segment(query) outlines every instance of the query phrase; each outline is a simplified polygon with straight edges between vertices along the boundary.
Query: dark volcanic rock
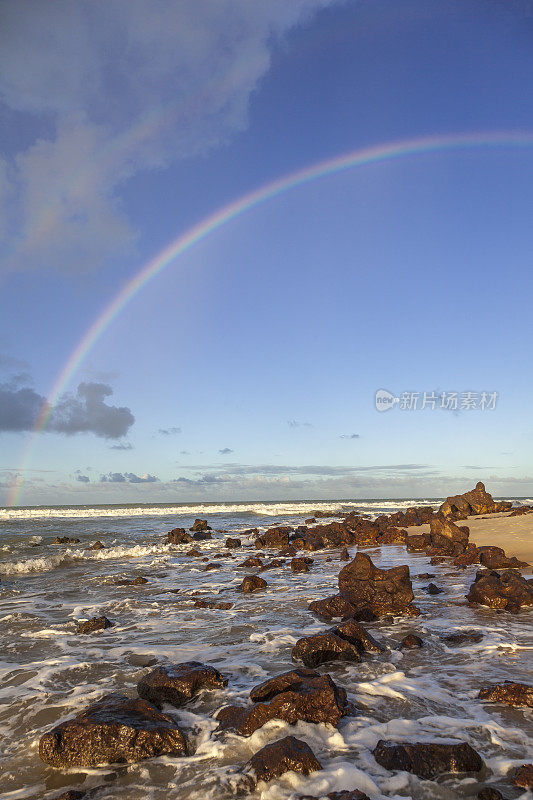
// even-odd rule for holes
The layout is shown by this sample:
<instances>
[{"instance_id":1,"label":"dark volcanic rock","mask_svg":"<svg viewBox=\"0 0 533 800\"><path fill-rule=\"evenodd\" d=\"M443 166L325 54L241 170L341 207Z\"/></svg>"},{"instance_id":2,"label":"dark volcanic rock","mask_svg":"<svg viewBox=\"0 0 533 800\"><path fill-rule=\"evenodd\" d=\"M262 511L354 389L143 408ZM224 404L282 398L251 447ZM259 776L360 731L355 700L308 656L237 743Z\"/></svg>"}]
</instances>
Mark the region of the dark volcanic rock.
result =
<instances>
[{"instance_id":1,"label":"dark volcanic rock","mask_svg":"<svg viewBox=\"0 0 533 800\"><path fill-rule=\"evenodd\" d=\"M488 701L507 704L513 706L522 706L533 707L533 686L521 683L506 681L504 683L496 684L484 687L480 690L478 697Z\"/></svg>"},{"instance_id":2,"label":"dark volcanic rock","mask_svg":"<svg viewBox=\"0 0 533 800\"><path fill-rule=\"evenodd\" d=\"M207 688L224 688L228 682L214 667L197 662L192 661L171 665L159 666L140 680L137 686L137 690L140 697L152 703L160 709L165 701L176 707L180 707L190 700L201 690Z\"/></svg>"},{"instance_id":3,"label":"dark volcanic rock","mask_svg":"<svg viewBox=\"0 0 533 800\"><path fill-rule=\"evenodd\" d=\"M77 634L88 634L108 628L114 625L108 618L104 616L94 617L85 622L78 623Z\"/></svg>"},{"instance_id":4,"label":"dark volcanic rock","mask_svg":"<svg viewBox=\"0 0 533 800\"><path fill-rule=\"evenodd\" d=\"M61 537L57 537L53 540L52 544L64 544L79 543L81 539L77 538Z\"/></svg>"},{"instance_id":5,"label":"dark volcanic rock","mask_svg":"<svg viewBox=\"0 0 533 800\"><path fill-rule=\"evenodd\" d=\"M426 550L430 545L431 541L429 533L424 534L407 535L406 544L407 551L412 552L421 552Z\"/></svg>"},{"instance_id":6,"label":"dark volcanic rock","mask_svg":"<svg viewBox=\"0 0 533 800\"><path fill-rule=\"evenodd\" d=\"M527 567L528 563L519 561L516 557L507 557L503 549L495 546L484 546L477 548L479 560L482 566L492 570L496 569L515 568Z\"/></svg>"},{"instance_id":7,"label":"dark volcanic rock","mask_svg":"<svg viewBox=\"0 0 533 800\"><path fill-rule=\"evenodd\" d=\"M130 579L118 580L116 585L125 586L135 586L147 584L148 580L141 576L136 577L138 578Z\"/></svg>"},{"instance_id":8,"label":"dark volcanic rock","mask_svg":"<svg viewBox=\"0 0 533 800\"><path fill-rule=\"evenodd\" d=\"M441 588L440 588L433 583L430 583L425 589L426 592L431 595L437 595L444 592L445 591Z\"/></svg>"},{"instance_id":9,"label":"dark volcanic rock","mask_svg":"<svg viewBox=\"0 0 533 800\"><path fill-rule=\"evenodd\" d=\"M225 601L219 601L202 599L198 599L194 601L193 607L198 608L205 608L221 610L230 610L234 605L233 603Z\"/></svg>"},{"instance_id":10,"label":"dark volcanic rock","mask_svg":"<svg viewBox=\"0 0 533 800\"><path fill-rule=\"evenodd\" d=\"M346 640L330 632L300 638L292 650L291 656L293 661L302 661L306 667L314 668L322 664L334 661L360 662L361 658L358 648Z\"/></svg>"},{"instance_id":11,"label":"dark volcanic rock","mask_svg":"<svg viewBox=\"0 0 533 800\"><path fill-rule=\"evenodd\" d=\"M288 527L277 527L269 529L262 535L257 538L255 544L257 548L263 548L282 549L289 546L289 534L292 533L293 529L287 526Z\"/></svg>"},{"instance_id":12,"label":"dark volcanic rock","mask_svg":"<svg viewBox=\"0 0 533 800\"><path fill-rule=\"evenodd\" d=\"M394 527L390 527L383 531L382 532L379 538L379 545L406 544L408 536L407 531Z\"/></svg>"},{"instance_id":13,"label":"dark volcanic rock","mask_svg":"<svg viewBox=\"0 0 533 800\"><path fill-rule=\"evenodd\" d=\"M533 606L533 586L517 572L509 569L500 573L493 571L482 571L477 573L474 583L471 586L467 598L469 602L487 606L498 609L504 609L510 611L516 611L522 606Z\"/></svg>"},{"instance_id":14,"label":"dark volcanic rock","mask_svg":"<svg viewBox=\"0 0 533 800\"><path fill-rule=\"evenodd\" d=\"M405 565L396 567L386 570L381 570L374 566L370 558L362 553L357 553L355 558L340 571L338 581L341 596L357 607L365 607L370 609L374 614L381 615L391 612L396 613L403 613L412 601L414 597L409 572L409 567Z\"/></svg>"},{"instance_id":15,"label":"dark volcanic rock","mask_svg":"<svg viewBox=\"0 0 533 800\"><path fill-rule=\"evenodd\" d=\"M244 736L248 736L271 719L280 719L290 724L294 724L300 720L315 723L329 723L336 726L341 718L347 713L349 707L345 690L337 686L329 675L321 675L313 670L295 669L269 680L253 689L249 695L256 704L250 707L229 706L219 711L216 717L222 730L233 730Z\"/></svg>"},{"instance_id":16,"label":"dark volcanic rock","mask_svg":"<svg viewBox=\"0 0 533 800\"><path fill-rule=\"evenodd\" d=\"M234 538L228 537L225 542L225 547L231 549L233 549L240 548L242 544L240 539L238 538Z\"/></svg>"},{"instance_id":17,"label":"dark volcanic rock","mask_svg":"<svg viewBox=\"0 0 533 800\"><path fill-rule=\"evenodd\" d=\"M313 563L314 559L307 557L298 557L292 559L290 563L292 572L297 573L305 573L309 572L309 565Z\"/></svg>"},{"instance_id":18,"label":"dark volcanic rock","mask_svg":"<svg viewBox=\"0 0 533 800\"><path fill-rule=\"evenodd\" d=\"M467 743L448 744L434 743L403 743L399 744L387 742L380 740L373 752L374 757L379 764L389 770L401 770L416 774L419 778L432 779L446 773L479 772L483 766L483 761L477 752Z\"/></svg>"},{"instance_id":19,"label":"dark volcanic rock","mask_svg":"<svg viewBox=\"0 0 533 800\"><path fill-rule=\"evenodd\" d=\"M256 782L262 781L266 782L281 775L286 772L293 771L307 775L322 768L311 749L305 742L292 736L288 736L264 747L251 757L245 766L244 771L255 778Z\"/></svg>"},{"instance_id":20,"label":"dark volcanic rock","mask_svg":"<svg viewBox=\"0 0 533 800\"><path fill-rule=\"evenodd\" d=\"M266 588L268 584L265 580L258 576L246 576L243 580L238 590L243 593L251 593L256 591L261 590Z\"/></svg>"},{"instance_id":21,"label":"dark volcanic rock","mask_svg":"<svg viewBox=\"0 0 533 800\"><path fill-rule=\"evenodd\" d=\"M89 550L97 550L106 549L106 547L102 542L98 541L96 541L96 542L84 549Z\"/></svg>"},{"instance_id":22,"label":"dark volcanic rock","mask_svg":"<svg viewBox=\"0 0 533 800\"><path fill-rule=\"evenodd\" d=\"M308 607L308 609L323 619L328 620L335 618L347 619L353 617L357 611L357 608L339 595L336 595L319 600L312 601Z\"/></svg>"},{"instance_id":23,"label":"dark volcanic rock","mask_svg":"<svg viewBox=\"0 0 533 800\"><path fill-rule=\"evenodd\" d=\"M439 514L432 517L430 521L430 545L443 551L442 554L457 555L465 551L468 544L469 536L469 529L465 526L460 527L456 525L449 519Z\"/></svg>"},{"instance_id":24,"label":"dark volcanic rock","mask_svg":"<svg viewBox=\"0 0 533 800\"><path fill-rule=\"evenodd\" d=\"M475 489L460 495L449 497L446 499L439 509L439 513L446 517L458 519L463 519L470 515L474 514L479 515L505 511L512 509L512 503L504 501L502 502L495 502L490 494L486 490L483 482L477 482Z\"/></svg>"},{"instance_id":25,"label":"dark volcanic rock","mask_svg":"<svg viewBox=\"0 0 533 800\"><path fill-rule=\"evenodd\" d=\"M418 649L423 647L424 643L422 639L418 636L414 634L409 634L403 638L399 645L399 649Z\"/></svg>"},{"instance_id":26,"label":"dark volcanic rock","mask_svg":"<svg viewBox=\"0 0 533 800\"><path fill-rule=\"evenodd\" d=\"M194 541L200 541L209 540L213 538L209 528L206 530L197 531L192 534Z\"/></svg>"},{"instance_id":27,"label":"dark volcanic rock","mask_svg":"<svg viewBox=\"0 0 533 800\"><path fill-rule=\"evenodd\" d=\"M238 565L239 567L250 568L261 568L263 565L262 559L257 556L250 556L244 561Z\"/></svg>"},{"instance_id":28,"label":"dark volcanic rock","mask_svg":"<svg viewBox=\"0 0 533 800\"><path fill-rule=\"evenodd\" d=\"M165 543L170 544L178 545L185 544L189 543L193 541L193 537L182 528L176 528L167 533L167 535L165 539Z\"/></svg>"},{"instance_id":29,"label":"dark volcanic rock","mask_svg":"<svg viewBox=\"0 0 533 800\"><path fill-rule=\"evenodd\" d=\"M483 638L483 633L480 631L474 631L470 630L456 633L448 634L440 637L442 641L449 645L458 645L466 642L471 643L479 643Z\"/></svg>"},{"instance_id":30,"label":"dark volcanic rock","mask_svg":"<svg viewBox=\"0 0 533 800\"><path fill-rule=\"evenodd\" d=\"M358 650L361 655L368 652L380 653L385 652L387 648L371 636L364 628L353 619L350 619L333 628L330 632L354 645Z\"/></svg>"},{"instance_id":31,"label":"dark volcanic rock","mask_svg":"<svg viewBox=\"0 0 533 800\"><path fill-rule=\"evenodd\" d=\"M509 515L511 517L516 516L520 516L528 513L532 513L533 511L533 506L527 506L523 505L513 509Z\"/></svg>"},{"instance_id":32,"label":"dark volcanic rock","mask_svg":"<svg viewBox=\"0 0 533 800\"><path fill-rule=\"evenodd\" d=\"M339 560L344 561L350 561L350 554L347 548L343 548L340 553Z\"/></svg>"},{"instance_id":33,"label":"dark volcanic rock","mask_svg":"<svg viewBox=\"0 0 533 800\"><path fill-rule=\"evenodd\" d=\"M195 532L199 532L210 531L211 527L208 525L207 520L204 520L197 518L190 529L190 531Z\"/></svg>"},{"instance_id":34,"label":"dark volcanic rock","mask_svg":"<svg viewBox=\"0 0 533 800\"><path fill-rule=\"evenodd\" d=\"M533 764L525 764L518 768L511 779L513 784L521 788L528 789L533 787Z\"/></svg>"},{"instance_id":35,"label":"dark volcanic rock","mask_svg":"<svg viewBox=\"0 0 533 800\"><path fill-rule=\"evenodd\" d=\"M273 560L265 564L261 567L261 571L266 571L272 569L278 568L284 565L285 561L285 559L273 559Z\"/></svg>"},{"instance_id":36,"label":"dark volcanic rock","mask_svg":"<svg viewBox=\"0 0 533 800\"><path fill-rule=\"evenodd\" d=\"M186 741L174 720L169 716L160 712L145 700L129 698L119 694L108 694L73 718L61 723L42 736L39 745L39 754L42 761L54 767L64 767L77 766L94 767L117 763L130 763L163 755L176 756L187 755Z\"/></svg>"}]
</instances>

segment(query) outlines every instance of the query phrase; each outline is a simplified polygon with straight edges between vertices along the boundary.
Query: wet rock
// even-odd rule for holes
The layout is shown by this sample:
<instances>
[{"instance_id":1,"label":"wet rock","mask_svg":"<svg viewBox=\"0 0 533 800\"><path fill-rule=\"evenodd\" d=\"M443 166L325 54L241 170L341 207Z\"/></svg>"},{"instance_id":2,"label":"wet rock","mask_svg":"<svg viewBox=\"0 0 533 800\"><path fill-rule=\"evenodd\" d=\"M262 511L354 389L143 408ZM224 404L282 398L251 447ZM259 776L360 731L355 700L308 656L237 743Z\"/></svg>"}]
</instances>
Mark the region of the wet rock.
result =
<instances>
[{"instance_id":1,"label":"wet rock","mask_svg":"<svg viewBox=\"0 0 533 800\"><path fill-rule=\"evenodd\" d=\"M349 552L347 548L343 548L340 553L339 560L344 561L350 561L351 557Z\"/></svg>"},{"instance_id":2,"label":"wet rock","mask_svg":"<svg viewBox=\"0 0 533 800\"><path fill-rule=\"evenodd\" d=\"M213 538L209 528L206 530L197 531L192 534L194 541L201 541L210 540Z\"/></svg>"},{"instance_id":3,"label":"wet rock","mask_svg":"<svg viewBox=\"0 0 533 800\"><path fill-rule=\"evenodd\" d=\"M142 576L139 576L133 579L126 579L117 581L116 585L125 586L135 586L147 584L148 580Z\"/></svg>"},{"instance_id":4,"label":"wet rock","mask_svg":"<svg viewBox=\"0 0 533 800\"><path fill-rule=\"evenodd\" d=\"M199 557L203 554L198 549L194 548L190 549L185 555L192 557Z\"/></svg>"},{"instance_id":5,"label":"wet rock","mask_svg":"<svg viewBox=\"0 0 533 800\"><path fill-rule=\"evenodd\" d=\"M533 686L522 683L506 681L503 683L490 685L482 688L477 696L481 699L498 703L504 703L508 705L519 707L520 706L525 706L533 708Z\"/></svg>"},{"instance_id":6,"label":"wet rock","mask_svg":"<svg viewBox=\"0 0 533 800\"><path fill-rule=\"evenodd\" d=\"M266 571L272 569L278 568L284 565L285 561L284 559L273 559L272 561L268 562L261 567L261 571Z\"/></svg>"},{"instance_id":7,"label":"wet rock","mask_svg":"<svg viewBox=\"0 0 533 800\"><path fill-rule=\"evenodd\" d=\"M77 538L61 537L57 537L53 540L52 544L64 544L79 543L81 539Z\"/></svg>"},{"instance_id":8,"label":"wet rock","mask_svg":"<svg viewBox=\"0 0 533 800\"><path fill-rule=\"evenodd\" d=\"M242 582L238 590L243 593L251 593L260 590L265 589L268 585L266 581L260 577L251 575L245 577Z\"/></svg>"},{"instance_id":9,"label":"wet rock","mask_svg":"<svg viewBox=\"0 0 533 800\"><path fill-rule=\"evenodd\" d=\"M400 613L404 612L414 598L409 572L409 567L405 565L385 570L377 569L367 555L362 553L357 553L353 561L346 565L339 573L338 583L341 596L356 607L367 607L376 615L382 615L389 612Z\"/></svg>"},{"instance_id":10,"label":"wet rock","mask_svg":"<svg viewBox=\"0 0 533 800\"><path fill-rule=\"evenodd\" d=\"M241 544L241 539L228 537L225 542L225 547L231 549L236 549L241 547L242 543Z\"/></svg>"},{"instance_id":11,"label":"wet rock","mask_svg":"<svg viewBox=\"0 0 533 800\"><path fill-rule=\"evenodd\" d=\"M261 568L263 565L262 559L257 556L250 556L244 561L238 565L239 567L250 568Z\"/></svg>"},{"instance_id":12,"label":"wet rock","mask_svg":"<svg viewBox=\"0 0 533 800\"><path fill-rule=\"evenodd\" d=\"M449 497L446 499L439 509L439 513L444 516L459 519L463 519L470 515L482 515L506 511L512 509L512 503L505 501L495 502L490 494L486 490L483 482L477 482L475 489L460 495Z\"/></svg>"},{"instance_id":13,"label":"wet rock","mask_svg":"<svg viewBox=\"0 0 533 800\"><path fill-rule=\"evenodd\" d=\"M518 768L511 779L513 784L524 789L529 789L533 787L533 764L525 764Z\"/></svg>"},{"instance_id":14,"label":"wet rock","mask_svg":"<svg viewBox=\"0 0 533 800\"><path fill-rule=\"evenodd\" d=\"M314 524L316 523L316 519L315 517L311 517L311 518L305 520L305 524L308 525Z\"/></svg>"},{"instance_id":15,"label":"wet rock","mask_svg":"<svg viewBox=\"0 0 533 800\"><path fill-rule=\"evenodd\" d=\"M132 699L120 694L108 694L82 711L75 717L59 724L40 738L39 755L43 762L54 767L64 767L77 766L94 767L117 763L130 763L163 755L178 756L187 754L186 740L173 718L160 712L146 700Z\"/></svg>"},{"instance_id":16,"label":"wet rock","mask_svg":"<svg viewBox=\"0 0 533 800\"><path fill-rule=\"evenodd\" d=\"M88 634L106 629L115 625L108 618L104 616L94 617L84 622L78 623L77 634Z\"/></svg>"},{"instance_id":17,"label":"wet rock","mask_svg":"<svg viewBox=\"0 0 533 800\"><path fill-rule=\"evenodd\" d=\"M406 541L406 547L408 552L422 552L426 550L430 545L431 541L430 534L426 533L427 534L408 535Z\"/></svg>"},{"instance_id":18,"label":"wet rock","mask_svg":"<svg viewBox=\"0 0 533 800\"><path fill-rule=\"evenodd\" d=\"M517 611L520 607L533 605L533 586L517 572L509 569L500 573L493 571L482 571L477 573L474 583L471 586L467 598L469 602L509 611Z\"/></svg>"},{"instance_id":19,"label":"wet rock","mask_svg":"<svg viewBox=\"0 0 533 800\"><path fill-rule=\"evenodd\" d=\"M208 525L207 520L203 520L196 517L195 521L189 531L195 532L199 532L210 531L211 527Z\"/></svg>"},{"instance_id":20,"label":"wet rock","mask_svg":"<svg viewBox=\"0 0 533 800\"><path fill-rule=\"evenodd\" d=\"M307 668L314 668L322 664L334 661L360 662L361 658L358 647L330 631L322 634L316 634L299 639L292 650L291 656L293 661L302 661Z\"/></svg>"},{"instance_id":21,"label":"wet rock","mask_svg":"<svg viewBox=\"0 0 533 800\"><path fill-rule=\"evenodd\" d=\"M289 771L292 771L307 775L323 768L316 758L310 747L303 741L291 736L287 736L262 748L245 765L244 772L252 778L253 783L261 781L267 782Z\"/></svg>"},{"instance_id":22,"label":"wet rock","mask_svg":"<svg viewBox=\"0 0 533 800\"><path fill-rule=\"evenodd\" d=\"M533 506L528 506L522 505L512 510L510 514L508 515L511 517L516 516L520 516L529 513L533 513Z\"/></svg>"},{"instance_id":23,"label":"wet rock","mask_svg":"<svg viewBox=\"0 0 533 800\"><path fill-rule=\"evenodd\" d=\"M375 520L382 530L389 526L395 526L401 528L405 527L418 526L429 522L434 512L434 508L427 506L414 506L401 511L396 512L389 515L381 515Z\"/></svg>"},{"instance_id":24,"label":"wet rock","mask_svg":"<svg viewBox=\"0 0 533 800\"><path fill-rule=\"evenodd\" d=\"M289 546L289 535L294 530L286 525L269 529L262 535L257 538L255 544L257 548L263 548L282 549Z\"/></svg>"},{"instance_id":25,"label":"wet rock","mask_svg":"<svg viewBox=\"0 0 533 800\"><path fill-rule=\"evenodd\" d=\"M140 680L137 686L137 690L140 697L152 703L160 709L165 701L176 707L182 706L189 701L201 690L206 688L213 689L224 688L228 682L215 667L194 661L170 665L161 665Z\"/></svg>"},{"instance_id":26,"label":"wet rock","mask_svg":"<svg viewBox=\"0 0 533 800\"><path fill-rule=\"evenodd\" d=\"M299 721L315 723L328 723L336 726L340 720L350 709L345 690L337 686L329 675L321 675L313 670L295 669L262 683L251 691L250 696L255 705L248 707L229 706L219 711L216 717L222 730L234 730L242 736L249 736L271 719L280 719L292 725Z\"/></svg>"},{"instance_id":27,"label":"wet rock","mask_svg":"<svg viewBox=\"0 0 533 800\"><path fill-rule=\"evenodd\" d=\"M414 634L409 634L403 638L399 645L399 649L418 649L423 647L424 643L422 639L418 636Z\"/></svg>"},{"instance_id":28,"label":"wet rock","mask_svg":"<svg viewBox=\"0 0 533 800\"><path fill-rule=\"evenodd\" d=\"M380 740L373 752L374 757L378 764L389 770L401 770L416 774L419 778L432 779L447 773L479 772L483 766L483 761L477 752L467 743L446 744L436 743L404 743L398 744Z\"/></svg>"},{"instance_id":29,"label":"wet rock","mask_svg":"<svg viewBox=\"0 0 533 800\"><path fill-rule=\"evenodd\" d=\"M307 557L292 558L290 564L292 572L297 573L305 573L309 572L309 567L314 561L314 559Z\"/></svg>"},{"instance_id":30,"label":"wet rock","mask_svg":"<svg viewBox=\"0 0 533 800\"><path fill-rule=\"evenodd\" d=\"M324 620L330 620L334 618L348 619L353 617L358 610L355 606L339 595L336 595L319 600L312 601L309 605L308 609Z\"/></svg>"},{"instance_id":31,"label":"wet rock","mask_svg":"<svg viewBox=\"0 0 533 800\"><path fill-rule=\"evenodd\" d=\"M458 555L465 550L468 544L469 536L469 529L464 526L460 527L456 525L449 519L441 515L434 515L430 521L430 545L443 551L443 555L447 554L452 555Z\"/></svg>"},{"instance_id":32,"label":"wet rock","mask_svg":"<svg viewBox=\"0 0 533 800\"><path fill-rule=\"evenodd\" d=\"M431 595L437 595L444 592L445 591L441 588L440 588L433 583L430 583L425 589L426 592Z\"/></svg>"},{"instance_id":33,"label":"wet rock","mask_svg":"<svg viewBox=\"0 0 533 800\"><path fill-rule=\"evenodd\" d=\"M217 569L221 568L220 567L220 565L215 563L210 563L206 564L204 572L205 571L209 571Z\"/></svg>"},{"instance_id":34,"label":"wet rock","mask_svg":"<svg viewBox=\"0 0 533 800\"><path fill-rule=\"evenodd\" d=\"M235 605L231 602L199 599L194 602L193 607L198 608L204 608L220 610L230 610Z\"/></svg>"},{"instance_id":35,"label":"wet rock","mask_svg":"<svg viewBox=\"0 0 533 800\"><path fill-rule=\"evenodd\" d=\"M413 579L422 580L428 580L432 578L436 577L436 575L432 573L421 573L413 577Z\"/></svg>"},{"instance_id":36,"label":"wet rock","mask_svg":"<svg viewBox=\"0 0 533 800\"><path fill-rule=\"evenodd\" d=\"M507 800L499 791L492 787L486 787L477 793L478 800Z\"/></svg>"},{"instance_id":37,"label":"wet rock","mask_svg":"<svg viewBox=\"0 0 533 800\"><path fill-rule=\"evenodd\" d=\"M390 527L381 532L379 539L379 545L386 545L405 544L407 540L408 535L406 530L395 528L397 527Z\"/></svg>"},{"instance_id":38,"label":"wet rock","mask_svg":"<svg viewBox=\"0 0 533 800\"><path fill-rule=\"evenodd\" d=\"M474 631L470 630L456 633L448 634L440 637L442 641L449 645L457 645L465 643L479 643L483 638L483 633L480 631Z\"/></svg>"},{"instance_id":39,"label":"wet rock","mask_svg":"<svg viewBox=\"0 0 533 800\"><path fill-rule=\"evenodd\" d=\"M478 547L479 561L482 566L492 570L496 569L515 568L520 568L530 566L525 562L520 561L515 557L507 557L503 549L498 547L490 546Z\"/></svg>"},{"instance_id":40,"label":"wet rock","mask_svg":"<svg viewBox=\"0 0 533 800\"><path fill-rule=\"evenodd\" d=\"M289 547L282 549L279 554L286 557L291 557L291 558L296 556L298 551L296 549L293 545L289 545Z\"/></svg>"},{"instance_id":41,"label":"wet rock","mask_svg":"<svg viewBox=\"0 0 533 800\"><path fill-rule=\"evenodd\" d=\"M184 544L191 543L193 540L192 536L186 532L184 528L176 528L168 532L165 540L164 540L166 544L170 544L179 545Z\"/></svg>"},{"instance_id":42,"label":"wet rock","mask_svg":"<svg viewBox=\"0 0 533 800\"><path fill-rule=\"evenodd\" d=\"M98 550L105 549L106 547L102 542L98 541L96 541L96 542L84 549L89 550Z\"/></svg>"},{"instance_id":43,"label":"wet rock","mask_svg":"<svg viewBox=\"0 0 533 800\"><path fill-rule=\"evenodd\" d=\"M352 618L332 628L329 632L344 639L355 646L361 655L371 652L376 653L383 653L388 649L378 641L361 625Z\"/></svg>"}]
</instances>

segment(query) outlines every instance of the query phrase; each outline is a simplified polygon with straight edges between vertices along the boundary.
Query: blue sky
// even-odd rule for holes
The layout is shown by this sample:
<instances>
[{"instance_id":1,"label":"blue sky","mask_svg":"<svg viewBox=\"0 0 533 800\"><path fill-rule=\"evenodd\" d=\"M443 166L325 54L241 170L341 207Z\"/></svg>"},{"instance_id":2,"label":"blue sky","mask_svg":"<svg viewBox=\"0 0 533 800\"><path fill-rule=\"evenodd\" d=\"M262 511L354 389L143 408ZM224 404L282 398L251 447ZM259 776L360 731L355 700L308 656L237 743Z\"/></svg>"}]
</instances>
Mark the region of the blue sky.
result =
<instances>
[{"instance_id":1,"label":"blue sky","mask_svg":"<svg viewBox=\"0 0 533 800\"><path fill-rule=\"evenodd\" d=\"M43 402L80 339L121 287L167 244L207 215L260 185L308 165L370 145L422 136L503 130L533 132L533 3L412 0L381 2L198 0L194 2L5 2L0 31L0 296L0 504L13 497L12 483L25 479L17 500L22 504L209 500L435 496L463 490L482 478L494 494L533 495L531 339L533 147L483 148L417 155L349 170L297 188L259 206L210 235L149 283L124 309L79 366L40 436L31 433ZM376 410L373 396L380 387L393 392L459 392L459 410ZM460 410L461 392L498 392L495 409Z\"/></svg>"}]
</instances>

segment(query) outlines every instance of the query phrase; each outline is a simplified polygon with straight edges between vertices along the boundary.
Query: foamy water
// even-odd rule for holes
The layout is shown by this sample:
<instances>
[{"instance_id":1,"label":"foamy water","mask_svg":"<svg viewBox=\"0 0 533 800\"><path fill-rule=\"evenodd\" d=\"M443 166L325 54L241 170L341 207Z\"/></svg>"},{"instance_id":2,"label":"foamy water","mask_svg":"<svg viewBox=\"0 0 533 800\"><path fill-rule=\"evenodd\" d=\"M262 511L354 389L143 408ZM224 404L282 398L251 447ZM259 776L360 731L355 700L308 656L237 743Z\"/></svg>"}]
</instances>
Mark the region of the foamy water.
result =
<instances>
[{"instance_id":1,"label":"foamy water","mask_svg":"<svg viewBox=\"0 0 533 800\"><path fill-rule=\"evenodd\" d=\"M428 580L414 580L415 602L424 613L421 618L369 624L370 631L392 648L387 653L367 658L360 664L332 664L324 668L358 706L357 716L343 719L338 727L272 721L248 738L217 734L213 716L225 703L246 703L250 689L262 680L291 668L290 650L299 637L327 628L306 610L309 602L337 591L338 551L315 552L310 574L294 575L287 565L261 574L269 583L266 592L240 596L235 589L247 571L236 566L251 553L252 540L244 536L241 550L225 551L222 532L214 540L194 543L208 557L224 552L219 569L204 573L205 562L184 555L191 546L173 547L163 544L164 533L172 527L189 527L195 516L207 517L211 526L233 534L250 527L264 528L276 521L298 525L315 510L358 510L376 514L412 505L415 501L369 501L361 503L224 504L204 506L70 509L33 509L34 514L6 517L0 524L0 621L3 639L0 654L1 797L11 800L51 797L71 787L106 786L97 798L225 800L234 796L236 770L264 744L291 733L308 742L325 769L307 778L290 774L259 788L253 796L265 800L288 800L303 794L322 796L333 790L360 788L372 798L473 798L482 785L493 785L509 798L518 797L505 775L513 767L531 759L532 711L480 703L476 696L482 683L507 679L530 682L533 650L532 611L511 615L468 607L464 597L475 573L475 567L457 573L445 564L432 568L424 554L406 554L403 547L385 547L368 551L377 566L409 563L413 575L430 571L446 593L433 597L422 591ZM167 758L102 769L53 770L40 762L37 749L41 734L111 689L132 695L149 659L173 663L197 658L215 666L230 679L227 689L203 693L184 709L173 710L191 745L192 756L180 759ZM474 776L423 781L412 775L388 772L375 763L371 752L380 738L402 741L467 741L481 754L487 766L480 784ZM448 632L473 628L484 631L481 643L449 648L439 637ZM102 614L114 621L115 627L91 636L76 635L76 621ZM193 609L189 592L235 602L231 611ZM419 633L427 644L422 650L400 652L394 648L407 632ZM116 580L144 575L150 583L139 586L117 586ZM80 544L51 545L54 536L79 537ZM97 539L107 545L105 550L83 550Z\"/></svg>"}]
</instances>

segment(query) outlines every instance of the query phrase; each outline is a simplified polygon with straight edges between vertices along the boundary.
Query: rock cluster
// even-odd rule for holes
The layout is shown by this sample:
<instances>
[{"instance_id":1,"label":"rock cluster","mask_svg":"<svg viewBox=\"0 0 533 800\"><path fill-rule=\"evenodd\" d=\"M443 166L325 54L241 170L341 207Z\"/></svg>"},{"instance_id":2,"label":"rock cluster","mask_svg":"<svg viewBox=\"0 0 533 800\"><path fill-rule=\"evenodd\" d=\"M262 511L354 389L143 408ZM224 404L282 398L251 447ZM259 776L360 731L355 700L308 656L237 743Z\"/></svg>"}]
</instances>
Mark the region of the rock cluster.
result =
<instances>
[{"instance_id":1,"label":"rock cluster","mask_svg":"<svg viewBox=\"0 0 533 800\"><path fill-rule=\"evenodd\" d=\"M446 517L451 517L455 519L464 519L471 515L481 515L494 513L508 511L512 508L512 502L495 502L490 494L486 490L483 482L478 482L474 489L463 494L447 498L439 508L439 513Z\"/></svg>"},{"instance_id":2,"label":"rock cluster","mask_svg":"<svg viewBox=\"0 0 533 800\"><path fill-rule=\"evenodd\" d=\"M516 570L508 569L500 573L489 570L483 570L477 573L474 581L467 595L467 599L471 603L514 612L518 611L520 607L533 605L533 583L523 577Z\"/></svg>"}]
</instances>

